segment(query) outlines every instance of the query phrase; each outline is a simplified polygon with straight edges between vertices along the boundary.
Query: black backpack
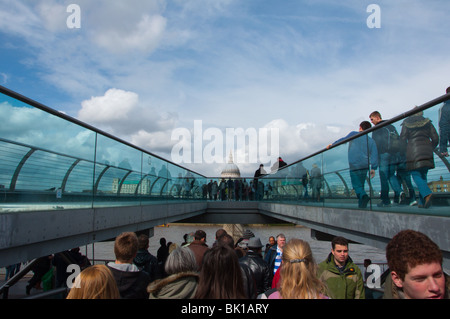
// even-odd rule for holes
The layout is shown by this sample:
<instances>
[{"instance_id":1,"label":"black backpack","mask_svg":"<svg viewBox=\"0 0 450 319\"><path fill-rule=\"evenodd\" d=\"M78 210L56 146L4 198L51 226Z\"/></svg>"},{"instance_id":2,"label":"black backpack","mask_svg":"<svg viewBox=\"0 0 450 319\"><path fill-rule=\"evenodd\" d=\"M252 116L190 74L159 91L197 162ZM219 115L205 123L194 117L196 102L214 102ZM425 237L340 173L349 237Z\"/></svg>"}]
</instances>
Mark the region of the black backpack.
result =
<instances>
[{"instance_id":1,"label":"black backpack","mask_svg":"<svg viewBox=\"0 0 450 319\"><path fill-rule=\"evenodd\" d=\"M388 135L387 144L387 152L391 154L397 153L401 151L402 151L402 143L399 135L397 131L394 126L390 125L384 128L389 131L388 132L387 137Z\"/></svg>"}]
</instances>

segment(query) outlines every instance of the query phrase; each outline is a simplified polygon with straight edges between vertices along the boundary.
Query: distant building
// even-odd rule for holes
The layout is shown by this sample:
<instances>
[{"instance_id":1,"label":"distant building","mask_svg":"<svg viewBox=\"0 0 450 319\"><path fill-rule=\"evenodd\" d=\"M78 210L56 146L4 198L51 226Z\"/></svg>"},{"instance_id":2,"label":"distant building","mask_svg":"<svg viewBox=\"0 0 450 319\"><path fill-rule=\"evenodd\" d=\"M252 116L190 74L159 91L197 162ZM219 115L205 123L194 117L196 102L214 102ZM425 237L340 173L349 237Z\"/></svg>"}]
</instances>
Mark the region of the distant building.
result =
<instances>
[{"instance_id":1,"label":"distant building","mask_svg":"<svg viewBox=\"0 0 450 319\"><path fill-rule=\"evenodd\" d=\"M230 153L228 162L223 170L222 169L221 176L223 178L239 178L241 177L239 167L234 163L233 158L231 150Z\"/></svg>"},{"instance_id":2,"label":"distant building","mask_svg":"<svg viewBox=\"0 0 450 319\"><path fill-rule=\"evenodd\" d=\"M450 186L449 187L450 181L444 181L442 175L439 180L440 181L433 181L428 183L428 185L430 188L432 192L449 192Z\"/></svg>"},{"instance_id":3,"label":"distant building","mask_svg":"<svg viewBox=\"0 0 450 319\"><path fill-rule=\"evenodd\" d=\"M144 179L141 183L140 185L138 180L130 181L124 181L121 187L120 193L123 194L135 194L136 192L137 187L140 186L140 188L138 192L140 194L149 194L150 190L151 184L149 179ZM114 178L113 181L112 189L112 193L117 193L120 183L120 179L118 178Z\"/></svg>"}]
</instances>

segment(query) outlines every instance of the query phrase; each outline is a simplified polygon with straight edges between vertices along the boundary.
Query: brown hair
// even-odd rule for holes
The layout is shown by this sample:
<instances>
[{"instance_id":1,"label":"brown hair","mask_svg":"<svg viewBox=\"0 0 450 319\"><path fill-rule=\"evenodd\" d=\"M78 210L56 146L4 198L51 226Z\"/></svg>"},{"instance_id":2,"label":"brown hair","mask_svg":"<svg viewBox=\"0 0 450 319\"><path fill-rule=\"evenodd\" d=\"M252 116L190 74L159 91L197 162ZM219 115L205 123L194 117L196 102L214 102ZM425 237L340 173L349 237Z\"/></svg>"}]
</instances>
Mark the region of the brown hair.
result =
<instances>
[{"instance_id":1,"label":"brown hair","mask_svg":"<svg viewBox=\"0 0 450 319\"><path fill-rule=\"evenodd\" d=\"M147 235L143 234L140 234L138 238L138 249L147 249L149 244L149 237Z\"/></svg>"},{"instance_id":2,"label":"brown hair","mask_svg":"<svg viewBox=\"0 0 450 319\"><path fill-rule=\"evenodd\" d=\"M413 230L404 230L395 235L386 247L386 256L389 267L391 271L395 271L399 277L403 280L410 269L418 265L436 262L442 265L443 260L442 253L438 246L428 237L424 234Z\"/></svg>"},{"instance_id":3,"label":"brown hair","mask_svg":"<svg viewBox=\"0 0 450 319\"><path fill-rule=\"evenodd\" d=\"M242 299L246 298L243 283L243 279L237 255L234 250L227 245L219 245L207 250L204 255L197 289L195 297L197 299Z\"/></svg>"},{"instance_id":4,"label":"brown hair","mask_svg":"<svg viewBox=\"0 0 450 319\"><path fill-rule=\"evenodd\" d=\"M109 268L104 265L93 265L85 269L76 277L74 285L71 289L66 299L119 299L120 297L119 291L115 280Z\"/></svg>"},{"instance_id":5,"label":"brown hair","mask_svg":"<svg viewBox=\"0 0 450 319\"><path fill-rule=\"evenodd\" d=\"M347 239L343 237L339 236L335 237L334 237L331 243L332 247L333 251L334 250L336 245L339 245L348 247L348 243L349 244Z\"/></svg>"},{"instance_id":6,"label":"brown hair","mask_svg":"<svg viewBox=\"0 0 450 319\"><path fill-rule=\"evenodd\" d=\"M117 260L121 262L128 262L132 260L136 256L138 249L138 240L137 235L133 232L125 232L116 237L114 247L114 252Z\"/></svg>"},{"instance_id":7,"label":"brown hair","mask_svg":"<svg viewBox=\"0 0 450 319\"><path fill-rule=\"evenodd\" d=\"M373 112L369 115L369 119L371 117L377 117L381 119L382 118L380 113L379 111L375 111Z\"/></svg>"}]
</instances>

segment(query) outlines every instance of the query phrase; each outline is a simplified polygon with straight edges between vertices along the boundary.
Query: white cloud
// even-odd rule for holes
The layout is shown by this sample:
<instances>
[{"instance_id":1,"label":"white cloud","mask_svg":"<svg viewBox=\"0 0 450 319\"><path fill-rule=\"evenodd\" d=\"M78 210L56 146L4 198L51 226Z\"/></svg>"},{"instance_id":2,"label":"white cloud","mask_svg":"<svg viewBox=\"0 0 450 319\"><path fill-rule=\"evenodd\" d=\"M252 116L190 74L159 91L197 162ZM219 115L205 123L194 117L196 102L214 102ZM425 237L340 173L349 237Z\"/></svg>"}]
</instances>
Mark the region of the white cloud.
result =
<instances>
[{"instance_id":1,"label":"white cloud","mask_svg":"<svg viewBox=\"0 0 450 319\"><path fill-rule=\"evenodd\" d=\"M145 102L141 101L137 93L113 88L106 91L104 95L93 97L80 103L82 107L78 114L78 118L83 121L151 152L160 152L169 153L173 143L170 140L171 131L175 126L177 119L177 114L173 113L164 113L152 107Z\"/></svg>"},{"instance_id":2,"label":"white cloud","mask_svg":"<svg viewBox=\"0 0 450 319\"><path fill-rule=\"evenodd\" d=\"M83 121L89 121L93 123L113 123L118 120L127 120L131 114L132 111L135 111L138 105L139 99L137 94L133 92L129 92L118 89L109 89L104 96L93 97L89 100L86 100L81 103L82 108L79 112L78 117Z\"/></svg>"},{"instance_id":3,"label":"white cloud","mask_svg":"<svg viewBox=\"0 0 450 319\"><path fill-rule=\"evenodd\" d=\"M155 50L158 46L162 37L163 37L167 22L165 18L159 15L153 15L151 16L146 14L141 16L137 23L133 27L133 29L127 32L121 29L116 28L100 32L94 36L94 42L98 45L105 48L114 53L126 53L135 50L148 54Z\"/></svg>"},{"instance_id":4,"label":"white cloud","mask_svg":"<svg viewBox=\"0 0 450 319\"><path fill-rule=\"evenodd\" d=\"M45 2L41 2L37 4L37 11L39 15L43 25L45 29L51 32L59 32L68 28L66 23L68 14L66 11L67 7L63 4L57 2L53 0L46 0Z\"/></svg>"}]
</instances>

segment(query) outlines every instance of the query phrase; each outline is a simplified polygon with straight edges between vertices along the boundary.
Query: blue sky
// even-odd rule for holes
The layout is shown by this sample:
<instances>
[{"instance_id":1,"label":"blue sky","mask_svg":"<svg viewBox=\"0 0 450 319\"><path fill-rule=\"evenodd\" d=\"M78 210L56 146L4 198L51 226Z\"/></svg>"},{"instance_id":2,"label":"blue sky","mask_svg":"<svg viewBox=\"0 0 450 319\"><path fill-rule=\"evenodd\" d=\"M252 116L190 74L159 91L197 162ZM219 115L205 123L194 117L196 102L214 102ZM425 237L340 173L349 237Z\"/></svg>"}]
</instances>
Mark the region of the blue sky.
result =
<instances>
[{"instance_id":1,"label":"blue sky","mask_svg":"<svg viewBox=\"0 0 450 319\"><path fill-rule=\"evenodd\" d=\"M320 149L352 130L374 110L379 110L385 118L389 118L441 95L450 84L449 0L344 1L316 0L257 1L253 0L185 0L129 1L85 0L1 0L0 5L0 84L19 93L111 133L170 160L170 152L175 142L170 139L175 128L193 129L195 120L202 120L204 128L278 128L280 132L280 154L290 163ZM70 14L66 10L71 2L80 6L81 28L69 29L66 21ZM366 10L371 3L380 7L381 28L369 28L366 21L370 14ZM208 175L220 174L220 165L191 165L193 169ZM243 172L254 172L256 164L239 163Z\"/></svg>"}]
</instances>

